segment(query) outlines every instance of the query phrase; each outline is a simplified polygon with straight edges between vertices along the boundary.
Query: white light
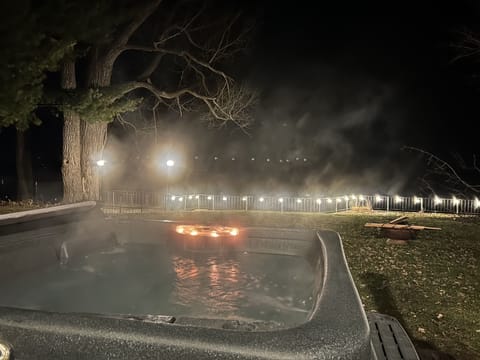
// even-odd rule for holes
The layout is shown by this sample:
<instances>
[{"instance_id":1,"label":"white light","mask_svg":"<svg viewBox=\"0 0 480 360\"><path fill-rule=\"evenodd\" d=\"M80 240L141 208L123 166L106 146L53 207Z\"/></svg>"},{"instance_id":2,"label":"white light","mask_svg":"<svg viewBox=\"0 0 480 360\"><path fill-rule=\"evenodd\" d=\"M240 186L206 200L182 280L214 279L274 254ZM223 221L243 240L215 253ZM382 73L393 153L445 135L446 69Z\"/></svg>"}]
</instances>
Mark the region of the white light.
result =
<instances>
[{"instance_id":1,"label":"white light","mask_svg":"<svg viewBox=\"0 0 480 360\"><path fill-rule=\"evenodd\" d=\"M219 159L216 155L214 158L215 161Z\"/></svg>"},{"instance_id":2,"label":"white light","mask_svg":"<svg viewBox=\"0 0 480 360\"><path fill-rule=\"evenodd\" d=\"M234 157L232 157L231 160L234 161L237 159Z\"/></svg>"},{"instance_id":3,"label":"white light","mask_svg":"<svg viewBox=\"0 0 480 360\"><path fill-rule=\"evenodd\" d=\"M434 203L435 205L439 205L442 201L438 196L435 196L434 199Z\"/></svg>"},{"instance_id":4,"label":"white light","mask_svg":"<svg viewBox=\"0 0 480 360\"><path fill-rule=\"evenodd\" d=\"M414 196L414 203L417 204L421 203L422 200L416 196Z\"/></svg>"},{"instance_id":5,"label":"white light","mask_svg":"<svg viewBox=\"0 0 480 360\"><path fill-rule=\"evenodd\" d=\"M332 203L332 199L331 198L327 198L327 201L328 203Z\"/></svg>"},{"instance_id":6,"label":"white light","mask_svg":"<svg viewBox=\"0 0 480 360\"><path fill-rule=\"evenodd\" d=\"M288 162L291 160L287 159L284 161Z\"/></svg>"},{"instance_id":7,"label":"white light","mask_svg":"<svg viewBox=\"0 0 480 360\"><path fill-rule=\"evenodd\" d=\"M188 198L190 200L194 197L191 195L189 195Z\"/></svg>"},{"instance_id":8,"label":"white light","mask_svg":"<svg viewBox=\"0 0 480 360\"><path fill-rule=\"evenodd\" d=\"M259 200L260 202L264 202L264 198L262 197L260 197Z\"/></svg>"},{"instance_id":9,"label":"white light","mask_svg":"<svg viewBox=\"0 0 480 360\"><path fill-rule=\"evenodd\" d=\"M269 162L270 162L270 158L267 158L266 161Z\"/></svg>"},{"instance_id":10,"label":"white light","mask_svg":"<svg viewBox=\"0 0 480 360\"><path fill-rule=\"evenodd\" d=\"M185 230L183 226L177 226L176 228L176 232L182 234L183 234Z\"/></svg>"},{"instance_id":11,"label":"white light","mask_svg":"<svg viewBox=\"0 0 480 360\"><path fill-rule=\"evenodd\" d=\"M402 202L402 198L398 195L396 195L394 199L396 203L398 203Z\"/></svg>"},{"instance_id":12,"label":"white light","mask_svg":"<svg viewBox=\"0 0 480 360\"><path fill-rule=\"evenodd\" d=\"M212 200L212 196L208 196L207 198L208 200Z\"/></svg>"},{"instance_id":13,"label":"white light","mask_svg":"<svg viewBox=\"0 0 480 360\"><path fill-rule=\"evenodd\" d=\"M168 167L173 167L175 165L175 161L173 160L168 160L167 159L166 164Z\"/></svg>"},{"instance_id":14,"label":"white light","mask_svg":"<svg viewBox=\"0 0 480 360\"><path fill-rule=\"evenodd\" d=\"M247 197L246 196L242 198L242 201L247 201Z\"/></svg>"},{"instance_id":15,"label":"white light","mask_svg":"<svg viewBox=\"0 0 480 360\"><path fill-rule=\"evenodd\" d=\"M360 195L359 198L360 201L364 201L365 199L363 195Z\"/></svg>"},{"instance_id":16,"label":"white light","mask_svg":"<svg viewBox=\"0 0 480 360\"><path fill-rule=\"evenodd\" d=\"M320 205L322 203L321 199L317 199L316 202L316 203Z\"/></svg>"},{"instance_id":17,"label":"white light","mask_svg":"<svg viewBox=\"0 0 480 360\"><path fill-rule=\"evenodd\" d=\"M304 158L303 161L306 162L307 160L307 158Z\"/></svg>"},{"instance_id":18,"label":"white light","mask_svg":"<svg viewBox=\"0 0 480 360\"><path fill-rule=\"evenodd\" d=\"M452 199L454 205L458 205L460 202L459 198L458 200L454 195Z\"/></svg>"},{"instance_id":19,"label":"white light","mask_svg":"<svg viewBox=\"0 0 480 360\"><path fill-rule=\"evenodd\" d=\"M105 165L106 161L102 159L100 160L99 160L96 162L97 166L102 167Z\"/></svg>"},{"instance_id":20,"label":"white light","mask_svg":"<svg viewBox=\"0 0 480 360\"><path fill-rule=\"evenodd\" d=\"M297 203L302 203L302 200L301 199L297 199Z\"/></svg>"},{"instance_id":21,"label":"white light","mask_svg":"<svg viewBox=\"0 0 480 360\"><path fill-rule=\"evenodd\" d=\"M199 199L199 195L197 195L196 194L195 199Z\"/></svg>"},{"instance_id":22,"label":"white light","mask_svg":"<svg viewBox=\"0 0 480 360\"><path fill-rule=\"evenodd\" d=\"M340 203L342 200L342 198L337 198L336 201L338 203Z\"/></svg>"},{"instance_id":23,"label":"white light","mask_svg":"<svg viewBox=\"0 0 480 360\"><path fill-rule=\"evenodd\" d=\"M356 200L357 199L355 195L351 195L351 198L352 200Z\"/></svg>"},{"instance_id":24,"label":"white light","mask_svg":"<svg viewBox=\"0 0 480 360\"><path fill-rule=\"evenodd\" d=\"M227 201L227 197L225 196L223 196L222 200L225 201Z\"/></svg>"},{"instance_id":25,"label":"white light","mask_svg":"<svg viewBox=\"0 0 480 360\"><path fill-rule=\"evenodd\" d=\"M171 200L173 201L177 198L175 196L171 196Z\"/></svg>"},{"instance_id":26,"label":"white light","mask_svg":"<svg viewBox=\"0 0 480 360\"><path fill-rule=\"evenodd\" d=\"M255 158L253 157L252 156L251 161L255 161Z\"/></svg>"},{"instance_id":27,"label":"white light","mask_svg":"<svg viewBox=\"0 0 480 360\"><path fill-rule=\"evenodd\" d=\"M278 202L279 201L281 203L283 203L284 199L283 198L279 198Z\"/></svg>"},{"instance_id":28,"label":"white light","mask_svg":"<svg viewBox=\"0 0 480 360\"><path fill-rule=\"evenodd\" d=\"M278 161L281 163L283 163L283 160L281 159Z\"/></svg>"},{"instance_id":29,"label":"white light","mask_svg":"<svg viewBox=\"0 0 480 360\"><path fill-rule=\"evenodd\" d=\"M347 196L344 197L344 198L347 203L349 201L349 197Z\"/></svg>"},{"instance_id":30,"label":"white light","mask_svg":"<svg viewBox=\"0 0 480 360\"><path fill-rule=\"evenodd\" d=\"M375 196L376 202L381 202L383 199L380 195L377 195Z\"/></svg>"},{"instance_id":31,"label":"white light","mask_svg":"<svg viewBox=\"0 0 480 360\"><path fill-rule=\"evenodd\" d=\"M301 159L298 157L296 157L296 161L299 161Z\"/></svg>"},{"instance_id":32,"label":"white light","mask_svg":"<svg viewBox=\"0 0 480 360\"><path fill-rule=\"evenodd\" d=\"M183 197L179 197L178 201L181 202L183 201Z\"/></svg>"},{"instance_id":33,"label":"white light","mask_svg":"<svg viewBox=\"0 0 480 360\"><path fill-rule=\"evenodd\" d=\"M474 207L476 208L480 207L480 200L477 198L475 198L474 201Z\"/></svg>"}]
</instances>

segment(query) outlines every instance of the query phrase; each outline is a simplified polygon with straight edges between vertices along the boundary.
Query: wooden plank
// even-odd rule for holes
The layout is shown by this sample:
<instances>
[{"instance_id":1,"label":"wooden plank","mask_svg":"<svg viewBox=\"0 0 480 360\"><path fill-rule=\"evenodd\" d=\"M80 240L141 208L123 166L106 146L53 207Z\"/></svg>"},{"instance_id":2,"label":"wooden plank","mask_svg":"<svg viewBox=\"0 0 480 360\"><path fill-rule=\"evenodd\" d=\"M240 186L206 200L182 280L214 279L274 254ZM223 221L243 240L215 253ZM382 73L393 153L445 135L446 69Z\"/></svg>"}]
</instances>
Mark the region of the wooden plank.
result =
<instances>
[{"instance_id":1,"label":"wooden plank","mask_svg":"<svg viewBox=\"0 0 480 360\"><path fill-rule=\"evenodd\" d=\"M406 224L406 220L409 218L406 216L401 216L389 222L391 224Z\"/></svg>"},{"instance_id":2,"label":"wooden plank","mask_svg":"<svg viewBox=\"0 0 480 360\"><path fill-rule=\"evenodd\" d=\"M422 230L441 230L441 228L435 227L422 226L414 225L391 224L389 223L367 223L363 226L368 227L380 228L397 229L401 229Z\"/></svg>"}]
</instances>

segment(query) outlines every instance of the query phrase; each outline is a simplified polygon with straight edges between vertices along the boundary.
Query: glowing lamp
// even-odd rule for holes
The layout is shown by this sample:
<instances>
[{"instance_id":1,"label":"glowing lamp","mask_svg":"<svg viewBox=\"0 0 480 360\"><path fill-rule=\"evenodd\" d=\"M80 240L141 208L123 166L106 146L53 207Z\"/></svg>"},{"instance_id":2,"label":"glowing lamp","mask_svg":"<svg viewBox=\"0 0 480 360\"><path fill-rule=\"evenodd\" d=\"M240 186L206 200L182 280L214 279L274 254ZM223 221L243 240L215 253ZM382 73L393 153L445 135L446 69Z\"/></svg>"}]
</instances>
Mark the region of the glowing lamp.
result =
<instances>
[{"instance_id":1,"label":"glowing lamp","mask_svg":"<svg viewBox=\"0 0 480 360\"><path fill-rule=\"evenodd\" d=\"M480 207L480 200L477 198L475 198L474 203L474 207L476 208Z\"/></svg>"}]
</instances>

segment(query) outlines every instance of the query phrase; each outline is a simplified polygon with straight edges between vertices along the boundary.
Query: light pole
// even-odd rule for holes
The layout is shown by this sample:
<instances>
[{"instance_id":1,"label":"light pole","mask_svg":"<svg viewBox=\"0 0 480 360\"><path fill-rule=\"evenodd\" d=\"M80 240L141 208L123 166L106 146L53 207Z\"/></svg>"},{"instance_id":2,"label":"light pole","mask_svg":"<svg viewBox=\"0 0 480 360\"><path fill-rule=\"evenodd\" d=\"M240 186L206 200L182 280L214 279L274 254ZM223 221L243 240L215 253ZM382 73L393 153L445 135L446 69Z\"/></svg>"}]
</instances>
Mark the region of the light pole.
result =
<instances>
[{"instance_id":1,"label":"light pole","mask_svg":"<svg viewBox=\"0 0 480 360\"><path fill-rule=\"evenodd\" d=\"M167 171L167 196L169 195L169 191L170 175L170 168L171 168L175 165L175 161L170 159L166 161Z\"/></svg>"},{"instance_id":2,"label":"light pole","mask_svg":"<svg viewBox=\"0 0 480 360\"><path fill-rule=\"evenodd\" d=\"M100 199L103 199L102 193L104 189L103 182L103 169L106 163L107 162L103 159L101 159L96 161L96 164L98 168L99 174L99 191Z\"/></svg>"}]
</instances>

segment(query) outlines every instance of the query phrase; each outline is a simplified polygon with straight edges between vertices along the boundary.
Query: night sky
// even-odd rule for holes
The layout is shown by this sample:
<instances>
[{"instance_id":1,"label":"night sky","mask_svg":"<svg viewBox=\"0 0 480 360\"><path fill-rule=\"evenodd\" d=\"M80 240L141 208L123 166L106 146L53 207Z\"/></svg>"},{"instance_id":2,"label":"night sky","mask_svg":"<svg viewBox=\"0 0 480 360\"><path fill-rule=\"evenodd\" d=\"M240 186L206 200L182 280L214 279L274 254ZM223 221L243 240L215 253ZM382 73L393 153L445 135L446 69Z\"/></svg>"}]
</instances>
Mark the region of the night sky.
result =
<instances>
[{"instance_id":1,"label":"night sky","mask_svg":"<svg viewBox=\"0 0 480 360\"><path fill-rule=\"evenodd\" d=\"M240 78L261 91L261 98L255 113L255 122L246 135L233 127L212 130L188 115L181 119L172 113L162 120L159 142L172 149L181 148L188 176L179 182L179 187L200 187L199 191L259 191L304 193L385 192L416 192L416 178L423 173L425 163L415 154L402 150L402 146L416 146L446 157L457 151L467 158L476 152L476 134L473 129L480 112L477 99L479 95L478 62L471 60L452 61L456 54L452 44L459 39L455 32L467 28L474 30L480 16L480 5L473 1L457 1L444 5L428 1L421 5L405 2L359 3L353 6L351 1L336 1L334 5L323 2L263 2L244 5L246 13L255 17L256 26L249 51L241 58L234 70ZM43 126L32 130L35 176L46 181L58 181L61 152L61 122L46 114ZM126 170L134 159L148 162L151 144L133 140L133 135L117 125L113 125L106 155L114 153L118 167L124 168L112 182L117 186L153 187L154 182L138 183L132 171ZM14 132L8 129L0 132L3 177L14 175ZM46 134L52 140L47 143L35 141Z\"/></svg>"}]
</instances>

